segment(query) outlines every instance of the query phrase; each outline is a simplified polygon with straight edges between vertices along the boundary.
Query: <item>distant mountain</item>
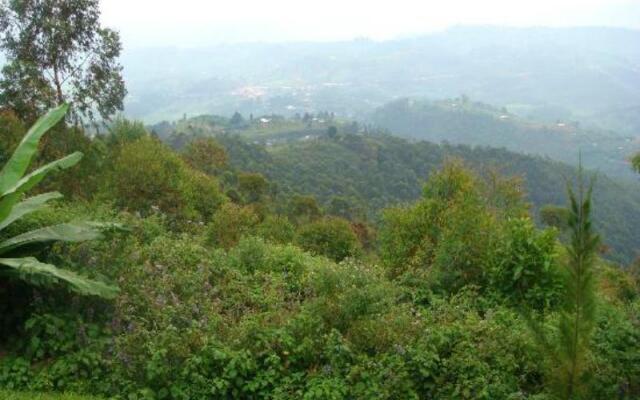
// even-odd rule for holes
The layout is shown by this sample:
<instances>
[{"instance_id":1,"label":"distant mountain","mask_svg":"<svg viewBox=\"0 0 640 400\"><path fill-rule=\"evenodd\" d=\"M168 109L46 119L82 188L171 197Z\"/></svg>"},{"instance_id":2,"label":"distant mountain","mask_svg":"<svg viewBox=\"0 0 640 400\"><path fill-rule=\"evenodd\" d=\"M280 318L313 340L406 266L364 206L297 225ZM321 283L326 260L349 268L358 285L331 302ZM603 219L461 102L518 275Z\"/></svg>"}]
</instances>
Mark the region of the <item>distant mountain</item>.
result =
<instances>
[{"instance_id":1,"label":"distant mountain","mask_svg":"<svg viewBox=\"0 0 640 400\"><path fill-rule=\"evenodd\" d=\"M236 110L259 114L328 110L343 116L360 116L398 97L427 97L433 99L454 97L465 94L474 99L506 107L520 115L538 118L577 120L590 125L604 125L629 134L638 134L637 118L626 118L627 111L640 106L640 31L611 28L537 28L461 27L422 37L380 42L365 40L328 43L238 44L192 49L159 48L126 50L123 59L130 95L127 101L127 114L152 122L194 114L229 114Z\"/></svg>"},{"instance_id":2,"label":"distant mountain","mask_svg":"<svg viewBox=\"0 0 640 400\"><path fill-rule=\"evenodd\" d=\"M450 143L500 147L527 154L541 155L571 164L576 164L580 153L587 167L612 175L635 178L628 161L632 154L637 151L640 144L636 138L615 132L596 129L586 129L578 122L558 118L555 122L541 122L522 118L510 112L505 108L500 109L483 103L471 101L466 98L456 98L447 100L433 101L409 99L396 100L372 112L371 121L378 126L403 137L437 142L446 141Z\"/></svg>"}]
</instances>

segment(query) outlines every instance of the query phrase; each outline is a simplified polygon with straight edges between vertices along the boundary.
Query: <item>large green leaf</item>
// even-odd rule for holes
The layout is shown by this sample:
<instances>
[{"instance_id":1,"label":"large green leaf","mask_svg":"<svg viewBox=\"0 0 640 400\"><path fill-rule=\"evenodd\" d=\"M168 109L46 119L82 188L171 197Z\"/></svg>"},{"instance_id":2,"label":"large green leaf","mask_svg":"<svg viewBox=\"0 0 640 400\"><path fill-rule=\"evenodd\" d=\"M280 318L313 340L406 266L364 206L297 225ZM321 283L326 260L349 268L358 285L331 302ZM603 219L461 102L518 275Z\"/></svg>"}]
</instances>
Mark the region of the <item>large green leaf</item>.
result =
<instances>
[{"instance_id":1,"label":"large green leaf","mask_svg":"<svg viewBox=\"0 0 640 400\"><path fill-rule=\"evenodd\" d=\"M17 192L23 193L34 187L38 183L50 172L69 168L77 164L82 159L83 155L81 152L74 152L74 153L49 163L33 171L15 182L15 183L2 193L2 195L6 195Z\"/></svg>"},{"instance_id":2,"label":"large green leaf","mask_svg":"<svg viewBox=\"0 0 640 400\"><path fill-rule=\"evenodd\" d=\"M119 226L115 224L108 224L92 222L74 222L55 225L30 231L0 242L0 254L4 254L11 250L25 245L55 241L79 242L98 239L102 237L102 231Z\"/></svg>"},{"instance_id":3,"label":"large green leaf","mask_svg":"<svg viewBox=\"0 0 640 400\"><path fill-rule=\"evenodd\" d=\"M81 160L83 155L79 151L52 162L35 170L29 174L20 179L11 187L4 192L0 193L2 196L2 200L0 200L0 221L4 220L11 212L15 204L20 198L21 195L32 188L44 178L49 172L69 168L75 165Z\"/></svg>"},{"instance_id":4,"label":"large green leaf","mask_svg":"<svg viewBox=\"0 0 640 400\"><path fill-rule=\"evenodd\" d=\"M4 193L16 184L25 173L30 163L33 156L37 151L39 140L47 131L58 123L65 115L69 107L66 103L51 110L37 121L29 130L9 160L0 172L0 193Z\"/></svg>"},{"instance_id":5,"label":"large green leaf","mask_svg":"<svg viewBox=\"0 0 640 400\"><path fill-rule=\"evenodd\" d=\"M10 268L14 274L22 279L31 280L44 277L66 282L74 290L82 294L89 295L93 295L109 299L114 298L118 292L118 288L99 281L91 280L71 271L59 268L49 264L43 263L32 257L24 258L0 258L0 264Z\"/></svg>"},{"instance_id":6,"label":"large green leaf","mask_svg":"<svg viewBox=\"0 0 640 400\"><path fill-rule=\"evenodd\" d=\"M43 208L48 201L53 199L62 198L61 194L57 192L50 192L29 198L15 205L8 216L3 220L0 221L0 231L9 225L25 215Z\"/></svg>"}]
</instances>

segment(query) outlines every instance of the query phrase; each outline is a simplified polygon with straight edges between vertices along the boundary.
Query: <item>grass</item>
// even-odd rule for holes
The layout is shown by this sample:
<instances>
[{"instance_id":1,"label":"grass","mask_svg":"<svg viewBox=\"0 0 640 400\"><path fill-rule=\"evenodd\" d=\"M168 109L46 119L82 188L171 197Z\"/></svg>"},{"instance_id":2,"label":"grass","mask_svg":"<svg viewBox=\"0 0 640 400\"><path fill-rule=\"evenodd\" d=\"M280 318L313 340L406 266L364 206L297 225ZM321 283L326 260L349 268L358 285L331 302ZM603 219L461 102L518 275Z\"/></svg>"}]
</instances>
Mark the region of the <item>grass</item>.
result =
<instances>
[{"instance_id":1,"label":"grass","mask_svg":"<svg viewBox=\"0 0 640 400\"><path fill-rule=\"evenodd\" d=\"M0 389L0 399L5 400L99 400L98 398L71 394L57 394L35 393L18 392L8 391Z\"/></svg>"}]
</instances>

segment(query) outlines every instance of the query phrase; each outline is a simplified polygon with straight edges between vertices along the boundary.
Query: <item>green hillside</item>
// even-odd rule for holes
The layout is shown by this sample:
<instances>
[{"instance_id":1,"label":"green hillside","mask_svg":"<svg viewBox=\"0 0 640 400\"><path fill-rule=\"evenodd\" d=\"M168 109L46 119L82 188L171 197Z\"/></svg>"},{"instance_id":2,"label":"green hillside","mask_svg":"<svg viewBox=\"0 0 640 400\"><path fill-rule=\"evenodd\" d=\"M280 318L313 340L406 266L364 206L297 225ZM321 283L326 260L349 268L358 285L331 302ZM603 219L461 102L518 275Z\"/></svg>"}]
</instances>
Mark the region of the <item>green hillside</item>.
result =
<instances>
[{"instance_id":1,"label":"green hillside","mask_svg":"<svg viewBox=\"0 0 640 400\"><path fill-rule=\"evenodd\" d=\"M247 143L233 136L223 136L219 138L229 153L231 162L237 169L261 172L278 185L278 189L285 193L313 194L326 206L334 196L350 198L354 205L365 210L372 219L376 219L378 210L395 203L415 200L420 195L422 184L433 171L437 170L448 157L462 158L474 169L487 171L493 169L509 175L524 177L524 188L535 212L544 204L565 204L565 181L575 176L575 169L562 163L543 158L523 155L500 149L459 145L436 144L422 141L414 142L386 135L340 135L334 140L323 137L305 141L292 141L268 147ZM640 186L599 175L594 196L596 207L596 220L604 235L606 241L615 250L610 256L615 259L628 261L635 256L635 250L640 247Z\"/></svg>"}]
</instances>

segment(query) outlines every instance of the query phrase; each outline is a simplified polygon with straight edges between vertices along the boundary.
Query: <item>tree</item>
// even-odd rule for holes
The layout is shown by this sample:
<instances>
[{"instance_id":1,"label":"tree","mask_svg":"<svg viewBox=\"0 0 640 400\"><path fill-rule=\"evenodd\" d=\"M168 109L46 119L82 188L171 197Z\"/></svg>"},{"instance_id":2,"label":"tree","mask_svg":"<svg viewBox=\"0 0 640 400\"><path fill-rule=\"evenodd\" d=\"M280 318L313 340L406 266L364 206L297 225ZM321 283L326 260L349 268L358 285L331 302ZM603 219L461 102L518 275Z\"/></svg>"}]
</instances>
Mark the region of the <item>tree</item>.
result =
<instances>
[{"instance_id":1,"label":"tree","mask_svg":"<svg viewBox=\"0 0 640 400\"><path fill-rule=\"evenodd\" d=\"M290 202L288 212L290 218L298 224L315 220L319 218L323 214L314 196L309 196L295 195Z\"/></svg>"},{"instance_id":2,"label":"tree","mask_svg":"<svg viewBox=\"0 0 640 400\"><path fill-rule=\"evenodd\" d=\"M233 115L230 120L230 125L234 127L241 127L244 123L244 119L242 115L238 112L236 111Z\"/></svg>"},{"instance_id":3,"label":"tree","mask_svg":"<svg viewBox=\"0 0 640 400\"><path fill-rule=\"evenodd\" d=\"M259 222L259 218L250 207L237 205L232 203L226 203L216 211L207 227L207 242L211 245L228 250L236 245L242 237L252 231Z\"/></svg>"},{"instance_id":4,"label":"tree","mask_svg":"<svg viewBox=\"0 0 640 400\"><path fill-rule=\"evenodd\" d=\"M577 193L568 185L568 194L570 202L568 221L570 240L567 250L567 261L563 284L564 288L557 327L557 334L554 341L548 339L541 326L533 321L532 326L538 340L548 357L552 360L554 367L549 373L549 381L558 398L569 400L582 398L585 387L585 380L588 370L588 360L591 338L596 322L596 293L594 275L594 269L600 238L593 230L591 216L591 200L593 181L585 188L582 169L580 167L578 177L578 188Z\"/></svg>"},{"instance_id":5,"label":"tree","mask_svg":"<svg viewBox=\"0 0 640 400\"><path fill-rule=\"evenodd\" d=\"M431 175L423 190L423 196L415 205L388 209L384 212L380 235L381 261L390 271L393 276L427 272L440 290L455 292L467 284L483 285L488 264L491 260L491 251L494 239L498 234L502 219L497 211L491 205L491 199L497 195L486 192L486 184L457 161L448 161L441 170Z\"/></svg>"},{"instance_id":6,"label":"tree","mask_svg":"<svg viewBox=\"0 0 640 400\"><path fill-rule=\"evenodd\" d=\"M581 168L579 172L578 193L569 187L570 210L568 223L571 234L571 239L568 251L569 256L565 286L565 299L559 322L560 344L558 353L559 365L559 372L553 375L559 380L560 396L565 399L573 399L578 397L582 384L582 379L586 371L586 358L588 354L591 336L595 324L596 312L596 301L593 269L600 240L599 236L593 231L591 216L591 199L593 182L586 189Z\"/></svg>"},{"instance_id":7,"label":"tree","mask_svg":"<svg viewBox=\"0 0 640 400\"><path fill-rule=\"evenodd\" d=\"M238 189L243 194L244 198L247 203L254 203L262 201L268 193L269 183L263 175L259 173L240 173L238 176Z\"/></svg>"},{"instance_id":8,"label":"tree","mask_svg":"<svg viewBox=\"0 0 640 400\"><path fill-rule=\"evenodd\" d=\"M67 284L72 289L82 294L94 295L106 298L114 297L117 293L117 288L104 283L88 279L72 271L59 268L53 265L40 262L36 258L24 255L24 247L55 241L80 242L100 238L102 230L116 225L91 222L75 222L55 225L37 229L8 238L4 237L0 243L0 275L23 280L33 284L40 284L61 281ZM53 110L37 121L27 133L9 160L0 171L0 232L26 215L41 209L51 200L62 197L58 192L51 192L38 195L20 201L24 193L34 187L50 172L71 167L81 160L82 153L77 152L43 166L25 175L28 167L36 151L41 137L63 118L68 108L67 104Z\"/></svg>"},{"instance_id":9,"label":"tree","mask_svg":"<svg viewBox=\"0 0 640 400\"><path fill-rule=\"evenodd\" d=\"M143 123L136 121L131 121L121 117L117 117L109 127L109 131L105 138L105 142L111 151L118 151L118 149L127 143L135 142L137 140L148 135L148 133Z\"/></svg>"},{"instance_id":10,"label":"tree","mask_svg":"<svg viewBox=\"0 0 640 400\"><path fill-rule=\"evenodd\" d=\"M10 110L3 110L0 114L0 164L3 164L10 158L11 154L26 132L27 129L23 122L19 119L15 113Z\"/></svg>"},{"instance_id":11,"label":"tree","mask_svg":"<svg viewBox=\"0 0 640 400\"><path fill-rule=\"evenodd\" d=\"M327 209L328 214L344 218L348 220L353 220L364 217L364 213L362 211L359 203L356 199L352 197L340 196L333 196L330 200Z\"/></svg>"},{"instance_id":12,"label":"tree","mask_svg":"<svg viewBox=\"0 0 640 400\"><path fill-rule=\"evenodd\" d=\"M73 102L72 116L77 123L85 119L95 121L95 113L105 120L122 108L126 91L118 58L122 48L118 32L100 26L99 19L100 15L99 0L3 0L0 4L0 46L7 58L0 81L0 103L14 109L20 117L33 121L43 110L65 102Z\"/></svg>"},{"instance_id":13,"label":"tree","mask_svg":"<svg viewBox=\"0 0 640 400\"><path fill-rule=\"evenodd\" d=\"M632 167L634 170L635 171L640 173L640 153L638 153L634 155L631 160Z\"/></svg>"},{"instance_id":14,"label":"tree","mask_svg":"<svg viewBox=\"0 0 640 400\"><path fill-rule=\"evenodd\" d=\"M223 147L213 138L197 138L188 143L183 155L184 160L193 168L203 172L209 175L216 175L226 166L228 157Z\"/></svg>"}]
</instances>

